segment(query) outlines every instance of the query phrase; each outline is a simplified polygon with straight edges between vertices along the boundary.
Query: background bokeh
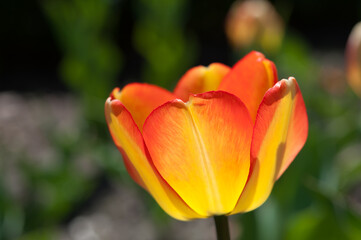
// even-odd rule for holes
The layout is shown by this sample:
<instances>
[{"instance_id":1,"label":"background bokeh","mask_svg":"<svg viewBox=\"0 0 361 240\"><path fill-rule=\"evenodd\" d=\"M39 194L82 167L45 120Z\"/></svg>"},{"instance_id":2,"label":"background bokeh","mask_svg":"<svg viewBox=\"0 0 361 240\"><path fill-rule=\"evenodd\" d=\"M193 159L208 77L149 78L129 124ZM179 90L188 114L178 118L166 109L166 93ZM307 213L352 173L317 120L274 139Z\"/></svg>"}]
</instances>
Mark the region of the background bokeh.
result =
<instances>
[{"instance_id":1,"label":"background bokeh","mask_svg":"<svg viewBox=\"0 0 361 240\"><path fill-rule=\"evenodd\" d=\"M263 206L253 212L230 217L233 239L356 239L361 239L361 101L347 84L345 54L346 43L352 28L361 18L361 2L357 0L334 1L292 0L275 0L271 2L282 21L279 47L272 47L253 40L249 46L234 46L226 37L226 18L233 1L201 0L57 0L19 1L1 0L0 6L0 239L42 240L55 239L65 240L130 239L216 239L212 219L181 222L172 219L163 212L150 196L130 179L122 163L121 157L111 140L105 122L103 110L105 99L113 88L135 81L153 83L172 90L177 81L188 68L218 62L232 65L252 49L261 51L276 64L280 78L296 77L306 103L309 119L309 137L304 148L275 186L271 196Z\"/></svg>"}]
</instances>

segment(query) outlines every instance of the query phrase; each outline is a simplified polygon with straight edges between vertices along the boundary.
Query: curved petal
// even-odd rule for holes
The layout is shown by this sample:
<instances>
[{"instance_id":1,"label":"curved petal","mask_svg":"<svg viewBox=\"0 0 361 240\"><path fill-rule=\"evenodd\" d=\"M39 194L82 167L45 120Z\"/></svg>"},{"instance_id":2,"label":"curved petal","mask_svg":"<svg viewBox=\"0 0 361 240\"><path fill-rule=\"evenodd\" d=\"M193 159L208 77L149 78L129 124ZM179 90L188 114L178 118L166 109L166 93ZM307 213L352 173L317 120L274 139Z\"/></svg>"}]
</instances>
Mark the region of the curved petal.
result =
<instances>
[{"instance_id":1,"label":"curved petal","mask_svg":"<svg viewBox=\"0 0 361 240\"><path fill-rule=\"evenodd\" d=\"M161 175L188 205L199 214L207 216L225 214L232 211L243 189L249 173L249 159L250 143L252 132L252 122L246 107L238 98L231 94L219 91L190 96L189 102L185 103L179 99L167 103L153 111L144 124L143 136L156 167Z\"/></svg>"},{"instance_id":2,"label":"curved petal","mask_svg":"<svg viewBox=\"0 0 361 240\"><path fill-rule=\"evenodd\" d=\"M203 217L193 211L164 180L159 174L152 163L150 159L148 151L144 143L142 136L131 115L121 102L117 100L112 100L110 96L105 103L105 114L108 126L113 139L116 145L122 154L125 165L129 173L136 182L146 189L166 212L173 217L181 220L185 220L195 218L201 218Z\"/></svg>"},{"instance_id":3,"label":"curved petal","mask_svg":"<svg viewBox=\"0 0 361 240\"><path fill-rule=\"evenodd\" d=\"M143 83L132 83L127 85L119 92L119 88L115 88L111 94L111 97L120 100L127 109L131 114L135 122L140 130L142 131L143 124L145 120L152 111L157 107L161 105L170 100L176 99L176 96L170 92L164 89L157 86Z\"/></svg>"},{"instance_id":4,"label":"curved petal","mask_svg":"<svg viewBox=\"0 0 361 240\"><path fill-rule=\"evenodd\" d=\"M361 22L358 22L353 28L348 39L346 47L346 67L347 79L349 84L354 92L360 97L361 97L361 61Z\"/></svg>"},{"instance_id":5,"label":"curved petal","mask_svg":"<svg viewBox=\"0 0 361 240\"><path fill-rule=\"evenodd\" d=\"M220 84L219 89L232 93L241 99L248 109L254 122L255 120L259 105L261 102L266 91L274 85L278 81L277 72L275 66L272 62L265 58L263 54L253 51L247 55L233 66L231 70L224 78Z\"/></svg>"},{"instance_id":6,"label":"curved petal","mask_svg":"<svg viewBox=\"0 0 361 240\"><path fill-rule=\"evenodd\" d=\"M274 87L267 91L258 111L253 134L251 149L251 173L245 188L233 213L243 212L253 210L262 204L268 197L272 189L274 183L291 163L306 142L308 131L308 119L303 99L298 85L295 79L291 77L288 80L284 79L277 83Z\"/></svg>"},{"instance_id":7,"label":"curved petal","mask_svg":"<svg viewBox=\"0 0 361 240\"><path fill-rule=\"evenodd\" d=\"M225 75L230 71L230 67L220 63L213 63L208 66L209 67L201 66L194 67L187 71L179 81L176 87L175 86L174 94L185 102L187 102L191 94L195 94L200 93L217 90L218 86Z\"/></svg>"}]
</instances>

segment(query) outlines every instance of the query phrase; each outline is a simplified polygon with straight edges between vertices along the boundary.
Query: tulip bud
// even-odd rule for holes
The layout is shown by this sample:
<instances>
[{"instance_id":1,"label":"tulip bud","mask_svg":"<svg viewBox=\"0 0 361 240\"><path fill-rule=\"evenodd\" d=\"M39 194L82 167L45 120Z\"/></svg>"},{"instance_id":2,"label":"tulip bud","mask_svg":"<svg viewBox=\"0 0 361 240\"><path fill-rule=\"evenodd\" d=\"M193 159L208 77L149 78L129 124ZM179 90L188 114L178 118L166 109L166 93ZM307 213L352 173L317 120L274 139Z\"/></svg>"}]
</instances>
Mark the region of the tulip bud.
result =
<instances>
[{"instance_id":1,"label":"tulip bud","mask_svg":"<svg viewBox=\"0 0 361 240\"><path fill-rule=\"evenodd\" d=\"M240 60L231 68L219 63L210 64L209 67L198 66L191 69L182 77L173 93L154 85L139 83L128 84L121 90L116 87L105 102L105 116L113 140L122 155L125 166L134 181L148 191L168 214L179 220L187 220L216 216L216 226L225 225L224 216L251 211L264 203L270 195L274 184L288 167L306 142L308 131L308 118L303 98L296 80L292 77L278 81L276 66L261 53L253 51Z\"/></svg>"},{"instance_id":2,"label":"tulip bud","mask_svg":"<svg viewBox=\"0 0 361 240\"><path fill-rule=\"evenodd\" d=\"M258 46L268 52L275 52L280 48L284 33L284 24L281 18L272 5L268 2L264 0L248 0L244 1L236 1L231 7L226 20L226 34L231 45L236 49L248 48Z\"/></svg>"},{"instance_id":3,"label":"tulip bud","mask_svg":"<svg viewBox=\"0 0 361 240\"><path fill-rule=\"evenodd\" d=\"M346 51L346 70L348 82L351 87L356 94L361 97L361 22L358 22L353 28L347 42Z\"/></svg>"}]
</instances>

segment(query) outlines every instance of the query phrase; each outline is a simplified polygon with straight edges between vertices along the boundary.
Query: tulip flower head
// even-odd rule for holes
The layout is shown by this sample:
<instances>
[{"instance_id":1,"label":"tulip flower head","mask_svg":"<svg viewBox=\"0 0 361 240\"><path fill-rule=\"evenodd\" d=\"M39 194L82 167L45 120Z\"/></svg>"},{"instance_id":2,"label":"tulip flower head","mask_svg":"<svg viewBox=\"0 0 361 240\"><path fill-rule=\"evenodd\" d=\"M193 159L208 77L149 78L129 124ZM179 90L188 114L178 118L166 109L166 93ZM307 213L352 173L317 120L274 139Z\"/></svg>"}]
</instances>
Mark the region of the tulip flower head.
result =
<instances>
[{"instance_id":1,"label":"tulip flower head","mask_svg":"<svg viewBox=\"0 0 361 240\"><path fill-rule=\"evenodd\" d=\"M226 21L226 34L231 45L237 49L248 48L254 46L259 46L268 52L275 52L280 48L284 33L284 24L282 19L273 6L267 0L247 0L241 1L239 0L234 2L229 11Z\"/></svg>"},{"instance_id":2,"label":"tulip flower head","mask_svg":"<svg viewBox=\"0 0 361 240\"><path fill-rule=\"evenodd\" d=\"M346 69L348 82L351 87L356 94L360 97L361 97L361 22L360 22L354 26L351 32L347 43L346 50Z\"/></svg>"},{"instance_id":3,"label":"tulip flower head","mask_svg":"<svg viewBox=\"0 0 361 240\"><path fill-rule=\"evenodd\" d=\"M258 52L251 52L231 68L220 63L213 63L207 67L201 66L192 68L181 78L173 93L153 85L134 83L125 86L121 91L116 87L105 102L105 115L112 138L123 156L124 163L131 177L141 186L150 193L164 211L176 219L185 220L222 215L229 215L253 210L266 201L276 180L282 175L304 145L308 131L308 119L303 99L298 85L294 77L278 81L275 65Z\"/></svg>"}]
</instances>

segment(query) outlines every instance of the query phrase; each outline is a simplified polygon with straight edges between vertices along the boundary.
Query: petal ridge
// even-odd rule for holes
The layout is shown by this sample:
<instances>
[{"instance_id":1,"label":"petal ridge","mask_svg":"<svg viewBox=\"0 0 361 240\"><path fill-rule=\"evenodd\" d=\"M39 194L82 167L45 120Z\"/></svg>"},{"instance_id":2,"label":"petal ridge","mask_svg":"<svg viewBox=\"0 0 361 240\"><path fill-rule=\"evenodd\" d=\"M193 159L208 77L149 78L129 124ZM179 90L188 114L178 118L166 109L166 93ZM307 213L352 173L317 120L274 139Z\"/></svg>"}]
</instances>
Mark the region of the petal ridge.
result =
<instances>
[{"instance_id":1,"label":"petal ridge","mask_svg":"<svg viewBox=\"0 0 361 240\"><path fill-rule=\"evenodd\" d=\"M159 172L163 177L187 204L199 214L208 216L228 213L232 211L242 191L249 172L249 153L252 128L252 122L247 109L241 101L233 95L222 91L215 91L192 95L189 102L185 103L180 99L169 102L155 109L149 116L144 125L143 135L154 163Z\"/></svg>"},{"instance_id":2,"label":"petal ridge","mask_svg":"<svg viewBox=\"0 0 361 240\"><path fill-rule=\"evenodd\" d=\"M258 207L265 202L271 192L274 183L290 164L301 149L306 141L308 129L308 122L303 99L296 80L291 76L288 80L284 79L279 82L272 88L267 91L261 104L257 114L256 122L254 126L251 148L251 172L245 188L241 195L236 207L232 214L240 212L250 211Z\"/></svg>"}]
</instances>

